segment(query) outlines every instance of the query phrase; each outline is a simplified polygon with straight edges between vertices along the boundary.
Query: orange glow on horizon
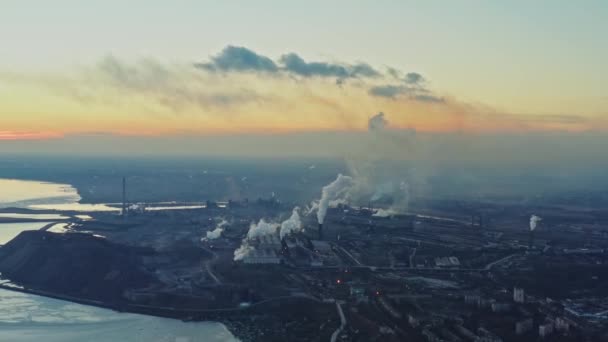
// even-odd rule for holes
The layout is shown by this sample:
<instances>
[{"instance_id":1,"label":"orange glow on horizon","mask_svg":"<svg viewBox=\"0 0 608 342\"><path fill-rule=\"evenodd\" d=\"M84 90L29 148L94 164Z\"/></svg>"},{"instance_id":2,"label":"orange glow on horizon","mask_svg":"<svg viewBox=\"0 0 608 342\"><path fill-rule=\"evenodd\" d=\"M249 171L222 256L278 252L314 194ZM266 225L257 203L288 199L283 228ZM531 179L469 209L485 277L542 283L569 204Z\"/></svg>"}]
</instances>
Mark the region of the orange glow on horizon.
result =
<instances>
[{"instance_id":1,"label":"orange glow on horizon","mask_svg":"<svg viewBox=\"0 0 608 342\"><path fill-rule=\"evenodd\" d=\"M59 133L49 132L26 132L4 131L0 131L0 141L23 140L38 140L53 139L62 138L63 134Z\"/></svg>"}]
</instances>

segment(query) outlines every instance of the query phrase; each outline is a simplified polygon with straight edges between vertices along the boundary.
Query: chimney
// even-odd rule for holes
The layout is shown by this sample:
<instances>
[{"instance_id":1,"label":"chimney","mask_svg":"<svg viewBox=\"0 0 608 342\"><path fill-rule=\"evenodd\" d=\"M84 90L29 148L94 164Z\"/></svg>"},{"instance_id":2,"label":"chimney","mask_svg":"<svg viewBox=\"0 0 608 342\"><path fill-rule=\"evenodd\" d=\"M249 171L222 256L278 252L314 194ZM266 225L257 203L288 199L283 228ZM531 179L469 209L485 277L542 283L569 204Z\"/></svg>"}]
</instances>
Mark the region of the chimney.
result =
<instances>
[{"instance_id":1,"label":"chimney","mask_svg":"<svg viewBox=\"0 0 608 342\"><path fill-rule=\"evenodd\" d=\"M126 177L123 177L122 182L122 215L123 217L126 216Z\"/></svg>"},{"instance_id":2,"label":"chimney","mask_svg":"<svg viewBox=\"0 0 608 342\"><path fill-rule=\"evenodd\" d=\"M318 239L321 240L323 239L323 224L321 223L319 223L318 228Z\"/></svg>"},{"instance_id":3,"label":"chimney","mask_svg":"<svg viewBox=\"0 0 608 342\"><path fill-rule=\"evenodd\" d=\"M531 249L532 249L534 245L535 235L534 230L529 230L529 244L528 248Z\"/></svg>"}]
</instances>

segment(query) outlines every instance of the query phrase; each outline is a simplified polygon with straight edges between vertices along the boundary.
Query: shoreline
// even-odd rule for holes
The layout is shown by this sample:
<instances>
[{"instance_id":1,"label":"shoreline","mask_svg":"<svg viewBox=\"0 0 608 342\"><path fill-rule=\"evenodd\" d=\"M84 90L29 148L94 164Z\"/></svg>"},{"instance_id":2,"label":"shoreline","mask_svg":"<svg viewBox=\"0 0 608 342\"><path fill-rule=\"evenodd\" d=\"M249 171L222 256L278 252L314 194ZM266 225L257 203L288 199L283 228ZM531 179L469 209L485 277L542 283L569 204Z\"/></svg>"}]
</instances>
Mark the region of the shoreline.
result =
<instances>
[{"instance_id":1,"label":"shoreline","mask_svg":"<svg viewBox=\"0 0 608 342\"><path fill-rule=\"evenodd\" d=\"M276 301L301 301L312 302L318 305L323 303L313 298L305 296L277 297L269 299L243 307L216 309L184 309L164 307L158 307L128 303L118 303L104 302L90 299L82 298L35 289L20 287L13 285L0 284L0 289L53 299L104 309L111 310L117 313L128 313L168 319L173 319L185 322L200 322L219 323L223 325L236 340L243 342L258 340L251 333L252 326L247 321L250 316L271 310ZM285 307L289 307L291 303L285 303ZM336 305L333 303L326 305Z\"/></svg>"}]
</instances>

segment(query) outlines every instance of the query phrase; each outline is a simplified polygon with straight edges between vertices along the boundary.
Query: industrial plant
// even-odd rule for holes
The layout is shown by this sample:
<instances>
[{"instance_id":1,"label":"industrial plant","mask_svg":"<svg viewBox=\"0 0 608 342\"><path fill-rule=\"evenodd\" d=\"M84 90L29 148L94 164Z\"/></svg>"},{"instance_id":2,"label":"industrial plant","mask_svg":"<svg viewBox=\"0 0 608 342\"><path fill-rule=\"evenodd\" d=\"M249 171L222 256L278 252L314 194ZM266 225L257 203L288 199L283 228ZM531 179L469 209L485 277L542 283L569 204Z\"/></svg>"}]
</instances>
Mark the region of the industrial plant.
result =
<instances>
[{"instance_id":1,"label":"industrial plant","mask_svg":"<svg viewBox=\"0 0 608 342\"><path fill-rule=\"evenodd\" d=\"M89 212L87 217L72 214L65 222L66 229L60 232L47 229L24 232L0 249L0 270L3 280L2 287L119 310L194 321L209 320L224 322L241 341L595 341L605 337L608 320L607 279L608 232L602 229L608 221L606 212L578 212L576 208L567 211L575 219L564 221L565 209L543 208L488 202L473 208L469 202L445 201L401 206L373 199L360 206L353 201L360 179L342 174L318 191L317 200L305 205L281 201L278 197L224 201L202 200L197 203L129 203L128 178L122 180L122 203L116 204L117 212ZM398 184L387 196L402 204L404 187ZM36 262L48 257L49 263Z\"/></svg>"}]
</instances>

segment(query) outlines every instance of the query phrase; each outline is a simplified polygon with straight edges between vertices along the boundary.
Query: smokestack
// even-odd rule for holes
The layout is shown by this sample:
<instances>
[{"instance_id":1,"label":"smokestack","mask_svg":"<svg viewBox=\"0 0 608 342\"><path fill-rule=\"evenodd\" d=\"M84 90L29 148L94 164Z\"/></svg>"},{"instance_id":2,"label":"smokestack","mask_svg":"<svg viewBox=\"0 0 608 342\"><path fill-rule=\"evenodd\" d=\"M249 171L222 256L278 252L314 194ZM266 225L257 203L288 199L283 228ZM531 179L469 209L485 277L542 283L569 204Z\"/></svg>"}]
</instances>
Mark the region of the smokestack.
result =
<instances>
[{"instance_id":1,"label":"smokestack","mask_svg":"<svg viewBox=\"0 0 608 342\"><path fill-rule=\"evenodd\" d=\"M530 228L529 233L529 246L530 250L533 247L534 243L534 237L535 233L534 232L537 227L538 223L543 219L540 217L535 215L531 215L529 225Z\"/></svg>"},{"instance_id":2,"label":"smokestack","mask_svg":"<svg viewBox=\"0 0 608 342\"><path fill-rule=\"evenodd\" d=\"M122 182L122 216L124 217L126 214L126 177L123 177Z\"/></svg>"},{"instance_id":3,"label":"smokestack","mask_svg":"<svg viewBox=\"0 0 608 342\"><path fill-rule=\"evenodd\" d=\"M324 224L320 223L318 225L318 239L321 240L323 239L323 225Z\"/></svg>"},{"instance_id":4,"label":"smokestack","mask_svg":"<svg viewBox=\"0 0 608 342\"><path fill-rule=\"evenodd\" d=\"M534 236L535 238L534 230L529 230L529 249L532 249L534 245Z\"/></svg>"}]
</instances>

